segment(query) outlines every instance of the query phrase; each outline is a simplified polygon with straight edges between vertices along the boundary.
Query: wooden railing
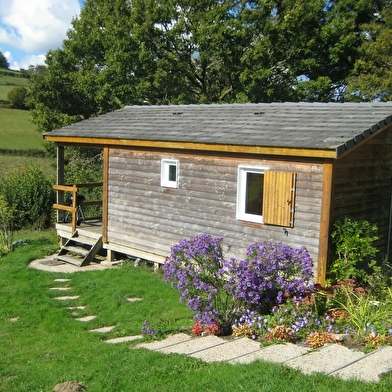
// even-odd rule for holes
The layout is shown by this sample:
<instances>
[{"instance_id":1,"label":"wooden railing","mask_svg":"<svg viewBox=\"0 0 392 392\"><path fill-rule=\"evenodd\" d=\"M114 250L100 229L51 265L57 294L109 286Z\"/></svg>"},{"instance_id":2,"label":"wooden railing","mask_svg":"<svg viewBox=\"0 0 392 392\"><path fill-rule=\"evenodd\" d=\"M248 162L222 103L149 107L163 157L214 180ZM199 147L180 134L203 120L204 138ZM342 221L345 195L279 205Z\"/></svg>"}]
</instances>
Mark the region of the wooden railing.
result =
<instances>
[{"instance_id":1,"label":"wooden railing","mask_svg":"<svg viewBox=\"0 0 392 392\"><path fill-rule=\"evenodd\" d=\"M53 204L53 209L54 208L60 211L65 211L71 213L72 218L71 220L72 228L72 232L76 232L77 220L77 212L78 208L77 199L79 189L84 188L91 188L100 187L104 184L101 182L99 183L87 183L83 184L63 185L54 185L53 188L57 193L57 199L58 203ZM95 205L102 205L102 200L93 200L91 201L84 201L80 204L84 206ZM69 192L72 196L72 205L64 204L64 192Z\"/></svg>"}]
</instances>

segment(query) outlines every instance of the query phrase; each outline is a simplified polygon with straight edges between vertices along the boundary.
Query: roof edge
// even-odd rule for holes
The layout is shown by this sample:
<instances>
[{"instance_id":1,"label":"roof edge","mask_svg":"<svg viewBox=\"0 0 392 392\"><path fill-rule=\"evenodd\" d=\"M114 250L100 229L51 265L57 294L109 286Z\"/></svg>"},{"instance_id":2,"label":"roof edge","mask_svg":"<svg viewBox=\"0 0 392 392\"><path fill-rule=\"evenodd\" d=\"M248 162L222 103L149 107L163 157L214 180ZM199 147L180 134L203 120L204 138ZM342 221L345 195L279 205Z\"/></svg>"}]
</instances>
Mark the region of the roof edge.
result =
<instances>
[{"instance_id":1,"label":"roof edge","mask_svg":"<svg viewBox=\"0 0 392 392\"><path fill-rule=\"evenodd\" d=\"M144 147L170 149L199 151L212 152L241 153L245 154L266 155L280 155L309 158L337 158L337 152L336 148L332 149L320 149L298 148L263 146L256 146L215 144L188 142L172 142L164 141L136 140L104 138L66 137L68 136L52 136L48 133L44 135L45 140L53 142L62 145L87 145L115 147L136 147L140 148Z\"/></svg>"}]
</instances>

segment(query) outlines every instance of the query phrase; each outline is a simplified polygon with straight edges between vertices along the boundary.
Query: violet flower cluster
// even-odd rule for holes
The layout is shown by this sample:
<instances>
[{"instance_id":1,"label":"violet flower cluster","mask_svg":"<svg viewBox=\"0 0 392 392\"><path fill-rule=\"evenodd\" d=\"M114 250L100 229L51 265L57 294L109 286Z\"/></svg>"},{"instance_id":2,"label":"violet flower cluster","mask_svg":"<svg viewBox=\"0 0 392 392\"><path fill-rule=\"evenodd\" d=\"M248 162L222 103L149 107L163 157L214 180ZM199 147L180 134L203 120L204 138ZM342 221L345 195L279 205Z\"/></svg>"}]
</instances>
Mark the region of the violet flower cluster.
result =
<instances>
[{"instance_id":1,"label":"violet flower cluster","mask_svg":"<svg viewBox=\"0 0 392 392\"><path fill-rule=\"evenodd\" d=\"M238 262L234 261L228 265L228 272L233 289L233 295L243 300L257 310L262 310L272 306L283 302L285 296L302 296L310 287L310 281L313 276L312 268L313 264L311 257L305 247L297 248L293 248L287 245L281 243L267 242L253 244L248 247L246 259Z\"/></svg>"},{"instance_id":2,"label":"violet flower cluster","mask_svg":"<svg viewBox=\"0 0 392 392\"><path fill-rule=\"evenodd\" d=\"M187 303L188 307L197 312L194 319L204 325L221 324L231 318L230 314L234 306L235 299L232 297L230 287L225 277L224 258L221 244L222 238L213 238L209 235L203 234L197 237L182 240L176 245L172 247L170 255L167 259L163 267L165 281L181 292L180 300Z\"/></svg>"},{"instance_id":3,"label":"violet flower cluster","mask_svg":"<svg viewBox=\"0 0 392 392\"><path fill-rule=\"evenodd\" d=\"M188 307L196 312L195 321L205 325L210 325L216 323L220 325L230 325L251 310L265 309L266 304L270 307L283 301L284 295L302 295L309 287L309 282L312 277L312 260L304 247L295 249L283 244L266 242L253 244L249 246L246 259L239 262L235 259L225 260L222 249L222 238L214 238L207 234L203 234L197 237L182 240L176 245L172 247L171 252L163 267L165 281L181 292L180 301L187 303Z\"/></svg>"}]
</instances>

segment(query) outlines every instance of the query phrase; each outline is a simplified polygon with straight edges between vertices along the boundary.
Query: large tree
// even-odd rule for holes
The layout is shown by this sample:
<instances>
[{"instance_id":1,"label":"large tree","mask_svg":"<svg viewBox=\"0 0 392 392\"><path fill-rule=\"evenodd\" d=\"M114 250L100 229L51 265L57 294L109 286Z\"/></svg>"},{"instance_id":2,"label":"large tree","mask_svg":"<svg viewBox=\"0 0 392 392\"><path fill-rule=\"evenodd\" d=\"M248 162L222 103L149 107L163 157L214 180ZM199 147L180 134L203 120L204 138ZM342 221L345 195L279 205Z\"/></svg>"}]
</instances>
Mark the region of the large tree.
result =
<instances>
[{"instance_id":1,"label":"large tree","mask_svg":"<svg viewBox=\"0 0 392 392\"><path fill-rule=\"evenodd\" d=\"M363 25L363 30L362 34L364 39L362 46L360 48L360 56L355 63L350 76L348 79L349 85L345 95L345 99L351 101L370 101L375 100L388 101L392 100L392 7L386 7L376 14L376 18L370 23Z\"/></svg>"},{"instance_id":2,"label":"large tree","mask_svg":"<svg viewBox=\"0 0 392 392\"><path fill-rule=\"evenodd\" d=\"M7 59L1 51L0 52L0 68L8 69L9 68L9 64Z\"/></svg>"},{"instance_id":3,"label":"large tree","mask_svg":"<svg viewBox=\"0 0 392 392\"><path fill-rule=\"evenodd\" d=\"M86 0L80 16L74 20L61 49L47 53L46 72L32 75L29 98L34 121L40 131L46 131L130 104L145 104L295 101L299 100L326 101L342 98L338 95L347 87L347 77L366 51L361 46L372 26L389 0L177 0Z\"/></svg>"}]
</instances>

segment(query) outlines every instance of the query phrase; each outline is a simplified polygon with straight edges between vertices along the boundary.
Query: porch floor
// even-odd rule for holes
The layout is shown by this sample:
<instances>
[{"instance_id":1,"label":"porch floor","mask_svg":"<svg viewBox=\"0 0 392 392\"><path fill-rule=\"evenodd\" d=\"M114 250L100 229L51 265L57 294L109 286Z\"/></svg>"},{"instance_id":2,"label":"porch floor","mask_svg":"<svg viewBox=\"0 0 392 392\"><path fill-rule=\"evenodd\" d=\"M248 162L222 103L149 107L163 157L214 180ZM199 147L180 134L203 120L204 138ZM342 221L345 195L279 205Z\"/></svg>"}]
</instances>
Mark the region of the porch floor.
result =
<instances>
[{"instance_id":1,"label":"porch floor","mask_svg":"<svg viewBox=\"0 0 392 392\"><path fill-rule=\"evenodd\" d=\"M133 248L133 247L125 244L113 243L104 243L103 248L107 253L107 262L116 263L116 254L138 259L137 258L153 263L155 268L157 268L165 262L165 256L151 253L145 250ZM92 238L98 238L103 235L102 219L98 218L88 219L75 228L81 236L82 235ZM61 238L62 245L64 245L66 240L72 237L72 227L71 223L67 223L57 222L55 226L57 233Z\"/></svg>"},{"instance_id":2,"label":"porch floor","mask_svg":"<svg viewBox=\"0 0 392 392\"><path fill-rule=\"evenodd\" d=\"M102 236L102 219L98 218L93 219L88 219L80 224L77 228L78 232L82 233L84 232L91 235L91 237ZM70 223L57 222L55 227L59 235L64 238L70 238L72 235L72 224Z\"/></svg>"}]
</instances>

